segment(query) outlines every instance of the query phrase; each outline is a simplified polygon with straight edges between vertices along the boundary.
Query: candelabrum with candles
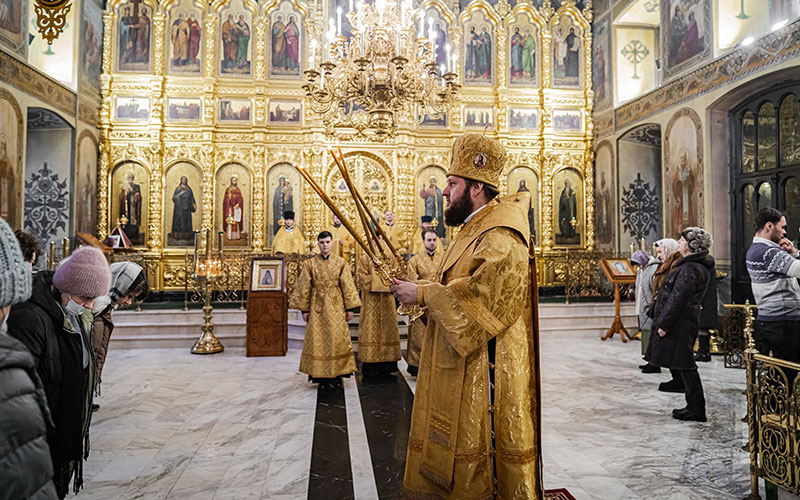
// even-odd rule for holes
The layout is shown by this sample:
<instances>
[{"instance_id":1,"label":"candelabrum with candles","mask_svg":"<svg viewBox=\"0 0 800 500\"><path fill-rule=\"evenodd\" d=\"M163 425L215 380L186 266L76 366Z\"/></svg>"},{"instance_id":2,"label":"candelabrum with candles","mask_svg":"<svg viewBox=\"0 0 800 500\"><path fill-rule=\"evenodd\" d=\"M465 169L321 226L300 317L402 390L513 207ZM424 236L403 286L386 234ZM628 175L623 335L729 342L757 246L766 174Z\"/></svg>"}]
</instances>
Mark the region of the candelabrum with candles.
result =
<instances>
[{"instance_id":1,"label":"candelabrum with candles","mask_svg":"<svg viewBox=\"0 0 800 500\"><path fill-rule=\"evenodd\" d=\"M400 5L394 0L376 0L371 4L359 0L356 11L351 0L349 12L345 14L338 7L335 19L331 17L325 37L326 41L320 48L321 63L317 66L317 42L312 39L310 69L304 72L307 80L303 88L314 112L320 115L328 128L353 127L364 136L371 131L376 139L394 136L400 115L421 123L425 116L437 120L455 105L460 88L455 72L455 56L450 45L444 40L437 40L432 20L425 20L423 10L412 8L411 0L404 0ZM342 24L345 17L353 27L350 37L342 33Z\"/></svg>"},{"instance_id":2,"label":"candelabrum with candles","mask_svg":"<svg viewBox=\"0 0 800 500\"><path fill-rule=\"evenodd\" d=\"M211 304L212 296L215 284L222 277L223 241L223 234L219 232L219 240L217 252L212 251L213 242L211 230L205 229L205 255L198 255L200 243L200 233L195 231L194 252L194 263L193 276L202 297L203 303L204 322L202 328L202 334L191 349L192 354L211 354L221 352L225 349L214 334L214 325L212 321L213 308Z\"/></svg>"}]
</instances>

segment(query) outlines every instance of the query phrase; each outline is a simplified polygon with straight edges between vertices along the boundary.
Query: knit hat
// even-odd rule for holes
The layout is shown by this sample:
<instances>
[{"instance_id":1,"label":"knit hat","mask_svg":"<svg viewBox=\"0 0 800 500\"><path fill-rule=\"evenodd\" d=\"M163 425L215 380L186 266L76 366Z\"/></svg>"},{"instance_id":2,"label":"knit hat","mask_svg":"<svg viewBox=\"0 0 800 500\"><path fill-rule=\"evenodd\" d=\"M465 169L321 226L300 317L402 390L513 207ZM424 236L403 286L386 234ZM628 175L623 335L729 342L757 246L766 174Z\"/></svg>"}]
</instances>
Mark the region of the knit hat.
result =
<instances>
[{"instance_id":1,"label":"knit hat","mask_svg":"<svg viewBox=\"0 0 800 500\"><path fill-rule=\"evenodd\" d=\"M655 245L662 249L665 259L673 253L677 251L678 247L677 241L671 238L666 238L656 241Z\"/></svg>"},{"instance_id":2,"label":"knit hat","mask_svg":"<svg viewBox=\"0 0 800 500\"><path fill-rule=\"evenodd\" d=\"M0 218L0 307L10 306L28 300L31 294L31 268L29 263L25 262L15 235L6 221Z\"/></svg>"},{"instance_id":3,"label":"knit hat","mask_svg":"<svg viewBox=\"0 0 800 500\"><path fill-rule=\"evenodd\" d=\"M498 141L479 134L465 134L456 139L452 147L450 167L446 175L452 175L484 183L497 189L499 185L499 178L505 167L507 157L505 147Z\"/></svg>"},{"instance_id":4,"label":"knit hat","mask_svg":"<svg viewBox=\"0 0 800 500\"><path fill-rule=\"evenodd\" d=\"M649 257L647 253L642 250L636 250L632 255L630 260L641 267L644 267L649 261Z\"/></svg>"},{"instance_id":5,"label":"knit hat","mask_svg":"<svg viewBox=\"0 0 800 500\"><path fill-rule=\"evenodd\" d=\"M710 233L699 227L688 227L680 234L687 242L689 248L692 253L696 253L708 250L713 244L713 239Z\"/></svg>"},{"instance_id":6,"label":"knit hat","mask_svg":"<svg viewBox=\"0 0 800 500\"><path fill-rule=\"evenodd\" d=\"M111 274L105 257L100 250L92 247L80 247L71 256L60 263L53 277L53 284L59 291L78 296L95 298L107 294L111 284Z\"/></svg>"}]
</instances>

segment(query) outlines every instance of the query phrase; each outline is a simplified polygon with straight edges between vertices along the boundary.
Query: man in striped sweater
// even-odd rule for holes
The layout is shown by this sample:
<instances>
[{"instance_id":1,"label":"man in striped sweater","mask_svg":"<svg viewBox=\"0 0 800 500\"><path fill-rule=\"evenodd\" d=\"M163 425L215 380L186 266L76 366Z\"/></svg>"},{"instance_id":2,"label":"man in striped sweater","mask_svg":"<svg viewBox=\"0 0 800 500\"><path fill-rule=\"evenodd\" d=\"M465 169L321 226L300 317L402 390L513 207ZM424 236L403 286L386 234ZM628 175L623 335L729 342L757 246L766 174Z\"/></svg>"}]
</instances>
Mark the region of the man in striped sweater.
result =
<instances>
[{"instance_id":1,"label":"man in striped sweater","mask_svg":"<svg viewBox=\"0 0 800 500\"><path fill-rule=\"evenodd\" d=\"M756 233L746 255L746 265L751 281L752 290L758 309L756 325L756 338L760 352L767 354L771 353L778 358L796 362L800 361L800 285L797 280L800 276L800 254L791 241L786 238L786 220L782 213L775 209L767 207L759 211L756 217ZM794 375L787 373L790 385Z\"/></svg>"}]
</instances>

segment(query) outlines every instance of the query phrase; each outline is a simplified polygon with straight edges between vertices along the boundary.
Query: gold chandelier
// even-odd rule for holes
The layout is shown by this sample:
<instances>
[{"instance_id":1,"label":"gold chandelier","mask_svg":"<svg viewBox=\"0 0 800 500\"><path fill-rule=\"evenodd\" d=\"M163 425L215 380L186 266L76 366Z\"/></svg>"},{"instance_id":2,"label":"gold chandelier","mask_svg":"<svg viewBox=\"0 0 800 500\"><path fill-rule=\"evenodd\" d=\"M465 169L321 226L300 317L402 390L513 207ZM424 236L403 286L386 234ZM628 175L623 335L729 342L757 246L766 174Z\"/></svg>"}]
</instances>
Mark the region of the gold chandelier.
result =
<instances>
[{"instance_id":1,"label":"gold chandelier","mask_svg":"<svg viewBox=\"0 0 800 500\"><path fill-rule=\"evenodd\" d=\"M401 6L393 0L377 0L372 4L360 0L357 10L353 11L353 0L350 0L350 12L344 16L353 27L349 40L342 32L343 14L340 7L336 13L336 19L330 19L325 36L328 42L327 51L323 45L319 70L314 68L317 44L315 39L311 43L312 69L305 71L307 82L303 87L314 112L321 115L328 131L343 127L354 128L362 137L371 134L379 140L394 136L401 116L420 124L424 118L439 119L455 104L460 87L456 82L455 57L449 44L445 45L446 61L436 62L436 52L446 40L437 41L432 21L428 20L428 36L425 35L425 21L421 11L412 8L410 0L404 0Z\"/></svg>"}]
</instances>

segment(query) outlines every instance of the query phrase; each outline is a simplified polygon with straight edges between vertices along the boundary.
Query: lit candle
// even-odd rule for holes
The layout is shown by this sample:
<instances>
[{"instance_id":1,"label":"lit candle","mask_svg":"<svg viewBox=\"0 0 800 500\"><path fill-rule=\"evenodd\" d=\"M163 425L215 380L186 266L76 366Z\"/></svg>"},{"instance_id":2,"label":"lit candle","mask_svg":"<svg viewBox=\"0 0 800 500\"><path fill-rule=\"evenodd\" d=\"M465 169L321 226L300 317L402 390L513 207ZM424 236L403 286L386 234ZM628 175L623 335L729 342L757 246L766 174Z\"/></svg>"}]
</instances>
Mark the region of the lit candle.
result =
<instances>
[{"instance_id":1,"label":"lit candle","mask_svg":"<svg viewBox=\"0 0 800 500\"><path fill-rule=\"evenodd\" d=\"M223 252L223 232L219 232L218 235L218 248L219 256L220 260L222 260Z\"/></svg>"},{"instance_id":2,"label":"lit candle","mask_svg":"<svg viewBox=\"0 0 800 500\"><path fill-rule=\"evenodd\" d=\"M420 14L419 22L419 26L417 34L417 38L423 38L424 34L424 20L422 15Z\"/></svg>"},{"instance_id":3,"label":"lit candle","mask_svg":"<svg viewBox=\"0 0 800 500\"><path fill-rule=\"evenodd\" d=\"M323 72L322 70L321 74L320 89L324 90L325 80L325 74L326 72L323 68Z\"/></svg>"},{"instance_id":4,"label":"lit candle","mask_svg":"<svg viewBox=\"0 0 800 500\"><path fill-rule=\"evenodd\" d=\"M445 63L449 65L451 60L451 45L448 43L445 48L446 50L446 59Z\"/></svg>"},{"instance_id":5,"label":"lit candle","mask_svg":"<svg viewBox=\"0 0 800 500\"><path fill-rule=\"evenodd\" d=\"M641 239L640 248L643 251L645 251L646 247L646 240L643 236Z\"/></svg>"},{"instance_id":6,"label":"lit candle","mask_svg":"<svg viewBox=\"0 0 800 500\"><path fill-rule=\"evenodd\" d=\"M207 261L211 259L211 249L212 245L211 234L211 229L206 229L206 259Z\"/></svg>"},{"instance_id":7,"label":"lit candle","mask_svg":"<svg viewBox=\"0 0 800 500\"><path fill-rule=\"evenodd\" d=\"M402 54L401 45L401 36L400 29L398 28L396 36L396 44L397 52L398 56Z\"/></svg>"},{"instance_id":8,"label":"lit candle","mask_svg":"<svg viewBox=\"0 0 800 500\"><path fill-rule=\"evenodd\" d=\"M199 235L199 231L194 231L194 258L195 266L196 266L198 254L199 239L198 236Z\"/></svg>"},{"instance_id":9,"label":"lit candle","mask_svg":"<svg viewBox=\"0 0 800 500\"><path fill-rule=\"evenodd\" d=\"M353 0L350 0L349 5L349 12L353 12L355 10L353 9L354 5Z\"/></svg>"},{"instance_id":10,"label":"lit candle","mask_svg":"<svg viewBox=\"0 0 800 500\"><path fill-rule=\"evenodd\" d=\"M342 22L342 9L341 7L337 7L337 34L340 35L342 34L342 30L341 26Z\"/></svg>"},{"instance_id":11,"label":"lit candle","mask_svg":"<svg viewBox=\"0 0 800 500\"><path fill-rule=\"evenodd\" d=\"M359 35L360 53L362 58L366 57L365 56L364 43L364 37L367 33L360 33Z\"/></svg>"}]
</instances>

